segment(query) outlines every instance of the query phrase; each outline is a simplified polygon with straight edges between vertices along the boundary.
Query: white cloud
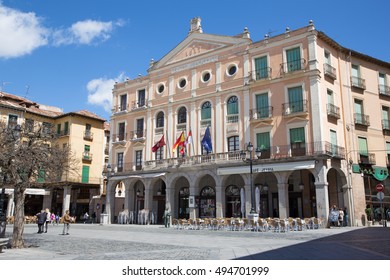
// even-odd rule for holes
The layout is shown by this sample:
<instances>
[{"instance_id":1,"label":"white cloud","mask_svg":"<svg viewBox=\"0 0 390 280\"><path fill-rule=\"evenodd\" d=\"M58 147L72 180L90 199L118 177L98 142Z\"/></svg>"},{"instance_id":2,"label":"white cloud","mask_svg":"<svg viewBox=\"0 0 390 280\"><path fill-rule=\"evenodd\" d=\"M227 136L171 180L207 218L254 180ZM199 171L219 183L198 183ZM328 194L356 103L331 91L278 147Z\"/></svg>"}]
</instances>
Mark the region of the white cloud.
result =
<instances>
[{"instance_id":1,"label":"white cloud","mask_svg":"<svg viewBox=\"0 0 390 280\"><path fill-rule=\"evenodd\" d=\"M109 39L115 27L124 25L124 22L120 20L116 21L111 21L105 22L88 19L74 23L71 27L60 29L43 27L42 19L32 12L27 13L4 6L0 0L0 58L11 58L18 57L32 53L37 48L47 45L62 46L60 45L81 44L88 45L103 42Z\"/></svg>"},{"instance_id":2,"label":"white cloud","mask_svg":"<svg viewBox=\"0 0 390 280\"><path fill-rule=\"evenodd\" d=\"M123 24L120 21L116 22L108 21L110 22L105 22L90 20L85 20L74 23L70 28L64 29L60 29L53 32L54 45L59 46L59 45L78 44L84 44L88 45L97 42L101 42L105 41L110 38L112 32L115 26L120 26Z\"/></svg>"},{"instance_id":3,"label":"white cloud","mask_svg":"<svg viewBox=\"0 0 390 280\"><path fill-rule=\"evenodd\" d=\"M3 6L0 1L0 32L1 36L0 51L0 58L10 58L17 57L29 54L37 48L48 44L47 38L50 31L41 25L41 19L31 12L30 13L26 13Z\"/></svg>"},{"instance_id":4,"label":"white cloud","mask_svg":"<svg viewBox=\"0 0 390 280\"><path fill-rule=\"evenodd\" d=\"M87 86L88 94L88 103L91 104L103 107L106 112L111 113L112 105L112 90L114 86L115 82L123 81L124 77L123 73L118 76L118 77L113 79L101 78L94 79L88 82Z\"/></svg>"}]
</instances>

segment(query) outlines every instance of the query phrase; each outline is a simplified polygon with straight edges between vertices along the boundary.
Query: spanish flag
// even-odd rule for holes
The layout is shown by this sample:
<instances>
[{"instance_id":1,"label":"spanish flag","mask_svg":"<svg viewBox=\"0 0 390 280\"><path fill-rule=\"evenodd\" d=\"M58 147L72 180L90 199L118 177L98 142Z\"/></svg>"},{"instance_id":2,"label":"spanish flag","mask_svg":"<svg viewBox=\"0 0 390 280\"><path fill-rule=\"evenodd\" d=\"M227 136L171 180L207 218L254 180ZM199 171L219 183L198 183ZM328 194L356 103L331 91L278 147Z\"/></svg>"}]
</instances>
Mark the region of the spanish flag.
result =
<instances>
[{"instance_id":1,"label":"spanish flag","mask_svg":"<svg viewBox=\"0 0 390 280\"><path fill-rule=\"evenodd\" d=\"M184 130L177 139L174 145L173 146L173 151L175 151L178 147L183 146L185 145L185 141Z\"/></svg>"}]
</instances>

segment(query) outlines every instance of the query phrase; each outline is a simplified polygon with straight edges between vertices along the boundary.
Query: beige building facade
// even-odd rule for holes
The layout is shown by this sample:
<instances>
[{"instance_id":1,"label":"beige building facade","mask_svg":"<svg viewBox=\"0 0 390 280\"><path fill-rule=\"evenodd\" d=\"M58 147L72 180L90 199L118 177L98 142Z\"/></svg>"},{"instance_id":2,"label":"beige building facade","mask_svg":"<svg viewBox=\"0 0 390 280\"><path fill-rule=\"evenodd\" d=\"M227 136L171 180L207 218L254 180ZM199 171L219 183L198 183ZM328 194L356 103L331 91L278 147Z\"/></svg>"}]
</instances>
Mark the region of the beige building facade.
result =
<instances>
[{"instance_id":1,"label":"beige building facade","mask_svg":"<svg viewBox=\"0 0 390 280\"><path fill-rule=\"evenodd\" d=\"M25 125L32 128L42 125L54 130L58 137L57 142L61 147L70 145L74 160L72 164L77 165L72 172L64 174L59 182L46 182L44 176L38 179L42 187L26 190L25 215L34 215L42 209L48 208L53 212L62 215L68 208L73 216L81 217L87 210L91 215L94 211L96 215L100 214L102 205L101 196L103 188L102 172L105 159L105 136L104 128L105 120L87 111L81 111L66 113L56 107L39 104L32 101L12 94L1 92L0 99L0 119L9 125ZM7 216L13 216L13 189L7 189L8 201Z\"/></svg>"},{"instance_id":2,"label":"beige building facade","mask_svg":"<svg viewBox=\"0 0 390 280\"><path fill-rule=\"evenodd\" d=\"M110 175L107 186L106 209L109 223L117 222L124 212L129 213L130 222L138 222L139 214L146 212L151 222L160 223L164 209L169 208L174 218L219 217L245 217L254 212L263 217L319 217L327 220L331 205L347 209L349 225L365 225L367 204L374 208L379 206L374 186L387 178L387 171L390 140L388 133L388 112L390 105L388 81L390 73L390 64L343 47L315 28L313 22L296 30L286 29L286 33L253 42L247 27L237 36L223 36L203 33L200 18L193 18L188 36L160 60L150 62L148 74L116 84L113 90L113 111L110 121L111 142L110 149L110 166L115 172ZM385 187L383 205L389 209L389 188Z\"/></svg>"}]
</instances>

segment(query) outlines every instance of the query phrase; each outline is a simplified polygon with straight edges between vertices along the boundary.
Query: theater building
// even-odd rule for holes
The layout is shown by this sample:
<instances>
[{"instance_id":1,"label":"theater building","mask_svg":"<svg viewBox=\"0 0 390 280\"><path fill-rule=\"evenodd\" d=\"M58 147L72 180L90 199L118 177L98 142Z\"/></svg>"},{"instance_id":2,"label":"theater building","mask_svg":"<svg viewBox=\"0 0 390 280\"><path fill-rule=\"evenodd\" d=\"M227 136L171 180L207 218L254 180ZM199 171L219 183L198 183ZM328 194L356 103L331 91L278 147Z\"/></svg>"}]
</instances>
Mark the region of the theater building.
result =
<instances>
[{"instance_id":1,"label":"theater building","mask_svg":"<svg viewBox=\"0 0 390 280\"><path fill-rule=\"evenodd\" d=\"M129 211L136 216L141 210L148 211L153 222L160 223L165 207L169 208L174 218L217 217L246 217L253 211L261 217L319 217L327 219L331 205L349 209L349 224L362 225L367 203L376 204L374 188L379 181L375 174L387 174L388 156L390 152L389 123L390 94L387 82L390 72L390 64L341 46L324 33L316 29L312 21L306 26L271 37L267 35L260 41L252 42L249 30L245 27L242 33L234 36L223 36L204 33L200 18L190 20L190 29L186 38L158 61L150 61L147 75L115 84L113 91L113 109L110 121L110 161L105 208L109 223L115 223L121 211ZM389 188L385 186L385 201L389 204Z\"/></svg>"}]
</instances>

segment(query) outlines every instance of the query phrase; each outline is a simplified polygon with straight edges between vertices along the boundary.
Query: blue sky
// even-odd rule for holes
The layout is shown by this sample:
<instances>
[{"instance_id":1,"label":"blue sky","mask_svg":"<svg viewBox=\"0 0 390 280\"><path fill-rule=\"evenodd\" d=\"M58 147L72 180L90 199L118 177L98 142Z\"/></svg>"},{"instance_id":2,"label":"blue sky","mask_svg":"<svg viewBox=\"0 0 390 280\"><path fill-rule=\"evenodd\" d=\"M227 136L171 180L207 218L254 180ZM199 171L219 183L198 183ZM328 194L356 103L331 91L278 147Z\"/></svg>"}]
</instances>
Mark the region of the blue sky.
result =
<instances>
[{"instance_id":1,"label":"blue sky","mask_svg":"<svg viewBox=\"0 0 390 280\"><path fill-rule=\"evenodd\" d=\"M187 36L191 18L201 17L203 33L223 35L235 35L241 33L247 26L253 41L261 40L267 32L272 36L285 32L286 27L294 29L306 26L310 19L314 21L316 29L324 32L330 37L343 46L390 63L390 51L389 20L390 0L357 1L262 1L258 0L234 1L203 1L145 1L112 0L108 1L90 0L0 0L0 86L3 91L25 97L39 103L60 107L66 112L86 109L108 120L110 115L112 86L117 81L122 81L126 78L133 79L139 74L146 75L150 59L159 60Z\"/></svg>"}]
</instances>

